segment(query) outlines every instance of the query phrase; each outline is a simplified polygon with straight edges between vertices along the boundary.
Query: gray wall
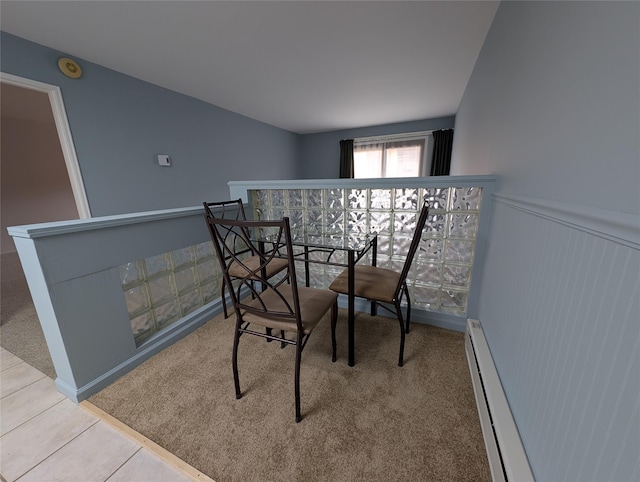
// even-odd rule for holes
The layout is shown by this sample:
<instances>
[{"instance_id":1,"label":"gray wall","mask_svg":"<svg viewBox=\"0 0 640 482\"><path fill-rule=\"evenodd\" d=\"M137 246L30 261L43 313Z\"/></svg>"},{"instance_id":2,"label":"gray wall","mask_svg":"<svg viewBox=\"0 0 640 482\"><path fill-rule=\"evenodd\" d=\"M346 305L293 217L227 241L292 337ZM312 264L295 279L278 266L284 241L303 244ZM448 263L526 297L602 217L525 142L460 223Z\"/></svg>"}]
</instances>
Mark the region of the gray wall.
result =
<instances>
[{"instance_id":1,"label":"gray wall","mask_svg":"<svg viewBox=\"0 0 640 482\"><path fill-rule=\"evenodd\" d=\"M296 163L299 156L299 135L268 125L80 59L84 77L77 80L68 79L57 69L57 60L63 53L2 32L1 39L2 71L30 79L60 86L92 215L97 216L197 205L204 200L228 198L227 181L250 179L290 179L296 177ZM174 164L169 168L157 166L157 154L169 154Z\"/></svg>"},{"instance_id":2,"label":"gray wall","mask_svg":"<svg viewBox=\"0 0 640 482\"><path fill-rule=\"evenodd\" d=\"M30 79L60 86L92 215L97 216L197 205L203 201L228 197L227 182L231 180L310 179L338 178L339 172L339 139L451 128L455 117L448 117L314 134L300 135L268 125L80 59L84 77L77 80L68 79L57 69L57 59L66 54L0 31L1 41L2 71ZM157 154L168 154L174 163L168 168L158 167L156 159Z\"/></svg>"},{"instance_id":3,"label":"gray wall","mask_svg":"<svg viewBox=\"0 0 640 482\"><path fill-rule=\"evenodd\" d=\"M489 236L489 247L482 275L479 316L522 439L537 480L638 480L640 436L640 291L640 151L639 144L640 2L502 2L477 62L456 116L452 175L495 174L499 176Z\"/></svg>"},{"instance_id":4,"label":"gray wall","mask_svg":"<svg viewBox=\"0 0 640 482\"><path fill-rule=\"evenodd\" d=\"M440 118L374 126L304 135L301 136L301 157L304 161L298 171L298 177L302 179L333 179L339 177L339 158L340 154L339 141L343 139L424 131L453 128L455 116Z\"/></svg>"},{"instance_id":5,"label":"gray wall","mask_svg":"<svg viewBox=\"0 0 640 482\"><path fill-rule=\"evenodd\" d=\"M640 213L639 104L639 4L634 2L516 2L502 2L457 112L451 175L500 173L502 191L630 213Z\"/></svg>"}]
</instances>

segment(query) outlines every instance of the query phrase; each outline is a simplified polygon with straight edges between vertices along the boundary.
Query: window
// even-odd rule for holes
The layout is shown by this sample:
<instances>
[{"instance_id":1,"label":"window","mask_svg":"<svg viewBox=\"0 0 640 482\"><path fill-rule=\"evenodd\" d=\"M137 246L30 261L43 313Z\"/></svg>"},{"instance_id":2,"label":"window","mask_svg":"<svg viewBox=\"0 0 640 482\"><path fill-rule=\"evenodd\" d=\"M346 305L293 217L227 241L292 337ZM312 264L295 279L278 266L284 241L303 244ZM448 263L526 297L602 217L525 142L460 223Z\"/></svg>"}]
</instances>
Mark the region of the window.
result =
<instances>
[{"instance_id":1,"label":"window","mask_svg":"<svg viewBox=\"0 0 640 482\"><path fill-rule=\"evenodd\" d=\"M389 136L354 139L354 178L372 178L413 177L426 176L430 168L433 138L430 132L404 134Z\"/></svg>"}]
</instances>

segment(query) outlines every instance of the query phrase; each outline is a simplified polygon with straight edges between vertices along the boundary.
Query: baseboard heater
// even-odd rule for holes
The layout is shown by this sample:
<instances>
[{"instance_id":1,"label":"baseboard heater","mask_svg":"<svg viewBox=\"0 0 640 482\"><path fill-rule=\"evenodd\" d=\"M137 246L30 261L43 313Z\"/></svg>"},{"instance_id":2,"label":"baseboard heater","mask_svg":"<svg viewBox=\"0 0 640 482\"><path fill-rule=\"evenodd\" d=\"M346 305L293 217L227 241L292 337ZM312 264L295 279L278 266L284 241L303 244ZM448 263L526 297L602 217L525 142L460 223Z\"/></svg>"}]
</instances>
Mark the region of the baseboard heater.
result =
<instances>
[{"instance_id":1,"label":"baseboard heater","mask_svg":"<svg viewBox=\"0 0 640 482\"><path fill-rule=\"evenodd\" d=\"M506 481L518 482L535 481L529 463L500 381L481 325L479 321L469 319L467 323L465 346L480 420L493 481L497 482Z\"/></svg>"}]
</instances>

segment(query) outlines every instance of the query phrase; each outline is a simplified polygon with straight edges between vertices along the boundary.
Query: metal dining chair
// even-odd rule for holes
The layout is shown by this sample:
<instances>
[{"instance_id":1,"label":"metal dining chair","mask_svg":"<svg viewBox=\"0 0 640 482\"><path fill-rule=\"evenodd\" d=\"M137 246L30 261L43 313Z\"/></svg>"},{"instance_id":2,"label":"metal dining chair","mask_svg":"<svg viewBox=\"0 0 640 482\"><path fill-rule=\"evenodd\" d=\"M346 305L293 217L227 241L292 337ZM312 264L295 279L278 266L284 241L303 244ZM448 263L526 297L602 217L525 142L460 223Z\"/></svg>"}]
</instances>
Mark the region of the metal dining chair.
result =
<instances>
[{"instance_id":1,"label":"metal dining chair","mask_svg":"<svg viewBox=\"0 0 640 482\"><path fill-rule=\"evenodd\" d=\"M243 204L241 199L216 202L203 202L205 218L216 218L240 220L247 220ZM256 265L259 261L258 256L249 249L249 247L234 240L234 246L230 247L232 252L239 257L246 257L244 263L249 266ZM274 258L265 269L264 275L269 278L279 273L287 267L286 259ZM225 318L228 318L228 312L225 291L228 282L223 277L221 288L221 299ZM232 263L229 268L229 273L232 281L244 275L244 273L237 264Z\"/></svg>"},{"instance_id":2,"label":"metal dining chair","mask_svg":"<svg viewBox=\"0 0 640 482\"><path fill-rule=\"evenodd\" d=\"M231 287L232 273L237 285L230 292L236 317L232 357L232 361L236 398L241 398L238 368L238 346L241 335L248 334L272 340L280 341L283 347L288 344L296 346L295 361L295 421L301 422L300 391L300 374L301 354L313 330L328 311L331 310L332 361L336 361L337 294L329 290L304 287L297 284L289 221L286 217L278 221L250 221L238 219L226 219L208 216L207 223L226 283ZM280 259L277 247L283 247L286 265L280 276L267 277L263 274L269 265ZM251 260L239 256L232 247L239 242L254 254ZM274 248L267 250L261 249L261 242L256 239L268 231L267 243ZM266 333L252 329L251 324L266 328ZM275 336L271 332L280 332L281 336ZM273 344L263 344L267 347Z\"/></svg>"},{"instance_id":3,"label":"metal dining chair","mask_svg":"<svg viewBox=\"0 0 640 482\"><path fill-rule=\"evenodd\" d=\"M411 309L411 302L406 281L407 276L417 250L427 218L429 209L429 204L425 201L421 209L416 225L414 234L401 272L379 267L366 265L355 265L354 270L354 293L356 297L364 298L390 312L396 315L400 324L401 336L398 366L403 366L403 362L405 339L405 333L409 333ZM346 269L330 284L329 289L342 294L348 294L348 270ZM406 325L401 308L402 297L406 298L407 304ZM372 309L372 315L376 312ZM390 304L394 309L389 308Z\"/></svg>"}]
</instances>

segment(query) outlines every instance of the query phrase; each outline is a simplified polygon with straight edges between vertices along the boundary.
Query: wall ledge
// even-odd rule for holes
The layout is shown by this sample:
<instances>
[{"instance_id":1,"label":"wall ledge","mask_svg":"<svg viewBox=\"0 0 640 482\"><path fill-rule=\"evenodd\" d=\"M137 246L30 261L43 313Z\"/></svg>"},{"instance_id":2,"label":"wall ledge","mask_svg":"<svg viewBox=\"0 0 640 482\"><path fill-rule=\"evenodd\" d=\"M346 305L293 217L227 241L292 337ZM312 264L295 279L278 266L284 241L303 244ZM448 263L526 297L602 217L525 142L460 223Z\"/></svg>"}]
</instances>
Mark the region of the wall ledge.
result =
<instances>
[{"instance_id":1,"label":"wall ledge","mask_svg":"<svg viewBox=\"0 0 640 482\"><path fill-rule=\"evenodd\" d=\"M471 176L438 176L398 178L354 179L307 179L285 180L257 180L229 181L228 184L232 198L241 198L244 202L248 202L247 191L255 189L314 189L337 188L379 188L402 187L473 187L491 185L495 184L497 177L492 175L475 175Z\"/></svg>"},{"instance_id":2,"label":"wall ledge","mask_svg":"<svg viewBox=\"0 0 640 482\"><path fill-rule=\"evenodd\" d=\"M111 228L132 224L138 224L148 222L155 222L170 219L183 217L186 215L203 215L202 206L191 207L143 212L123 214L74 220L43 223L8 227L7 230L11 236L31 239L55 235Z\"/></svg>"},{"instance_id":3,"label":"wall ledge","mask_svg":"<svg viewBox=\"0 0 640 482\"><path fill-rule=\"evenodd\" d=\"M591 234L626 246L640 251L640 215L606 210L588 206L563 203L541 199L499 194L493 193L494 202L586 232Z\"/></svg>"}]
</instances>

